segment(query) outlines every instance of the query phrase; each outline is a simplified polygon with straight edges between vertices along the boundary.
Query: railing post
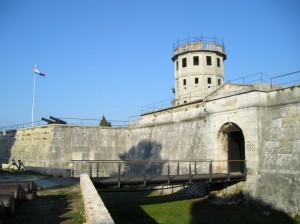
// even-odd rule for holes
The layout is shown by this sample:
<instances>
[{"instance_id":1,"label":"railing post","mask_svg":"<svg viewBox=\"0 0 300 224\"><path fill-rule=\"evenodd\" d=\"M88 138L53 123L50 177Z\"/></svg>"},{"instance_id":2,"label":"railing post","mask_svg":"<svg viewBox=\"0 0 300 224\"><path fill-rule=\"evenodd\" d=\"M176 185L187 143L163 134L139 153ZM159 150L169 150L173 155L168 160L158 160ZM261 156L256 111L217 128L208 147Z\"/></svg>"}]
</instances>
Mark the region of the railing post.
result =
<instances>
[{"instance_id":1,"label":"railing post","mask_svg":"<svg viewBox=\"0 0 300 224\"><path fill-rule=\"evenodd\" d=\"M212 159L209 164L209 182L212 182L212 168L213 170L212 165Z\"/></svg>"},{"instance_id":2,"label":"railing post","mask_svg":"<svg viewBox=\"0 0 300 224\"><path fill-rule=\"evenodd\" d=\"M84 162L80 162L79 169L79 177L82 172L82 163ZM87 173L87 171L86 169L84 173ZM85 168L86 168L86 167L85 166Z\"/></svg>"},{"instance_id":3,"label":"railing post","mask_svg":"<svg viewBox=\"0 0 300 224\"><path fill-rule=\"evenodd\" d=\"M99 175L99 163L96 164L96 170L97 168L96 173L97 173L96 176L98 179Z\"/></svg>"},{"instance_id":4,"label":"railing post","mask_svg":"<svg viewBox=\"0 0 300 224\"><path fill-rule=\"evenodd\" d=\"M195 160L194 167L194 173L196 176L197 172L197 169L196 162Z\"/></svg>"},{"instance_id":5,"label":"railing post","mask_svg":"<svg viewBox=\"0 0 300 224\"><path fill-rule=\"evenodd\" d=\"M146 187L147 183L147 176L146 178L147 174L147 164L145 161L144 170L144 187Z\"/></svg>"},{"instance_id":6,"label":"railing post","mask_svg":"<svg viewBox=\"0 0 300 224\"><path fill-rule=\"evenodd\" d=\"M118 163L118 186L120 189L121 185L121 163Z\"/></svg>"},{"instance_id":7,"label":"railing post","mask_svg":"<svg viewBox=\"0 0 300 224\"><path fill-rule=\"evenodd\" d=\"M189 163L189 184L192 184L192 178L191 167L191 163Z\"/></svg>"},{"instance_id":8,"label":"railing post","mask_svg":"<svg viewBox=\"0 0 300 224\"><path fill-rule=\"evenodd\" d=\"M90 168L89 166L90 170L90 178L92 178L92 163L90 163Z\"/></svg>"},{"instance_id":9,"label":"railing post","mask_svg":"<svg viewBox=\"0 0 300 224\"><path fill-rule=\"evenodd\" d=\"M71 171L71 177L75 177L75 161L73 161L73 163Z\"/></svg>"},{"instance_id":10,"label":"railing post","mask_svg":"<svg viewBox=\"0 0 300 224\"><path fill-rule=\"evenodd\" d=\"M168 161L168 167L167 165L168 171L167 169L168 173L168 185L170 185L170 166Z\"/></svg>"},{"instance_id":11,"label":"railing post","mask_svg":"<svg viewBox=\"0 0 300 224\"><path fill-rule=\"evenodd\" d=\"M228 159L227 164L227 180L230 181L230 162Z\"/></svg>"},{"instance_id":12,"label":"railing post","mask_svg":"<svg viewBox=\"0 0 300 224\"><path fill-rule=\"evenodd\" d=\"M179 160L177 163L177 174L178 176L180 172L179 171Z\"/></svg>"},{"instance_id":13,"label":"railing post","mask_svg":"<svg viewBox=\"0 0 300 224\"><path fill-rule=\"evenodd\" d=\"M270 81L271 89L273 89L273 85L272 84L273 78L270 78Z\"/></svg>"}]
</instances>

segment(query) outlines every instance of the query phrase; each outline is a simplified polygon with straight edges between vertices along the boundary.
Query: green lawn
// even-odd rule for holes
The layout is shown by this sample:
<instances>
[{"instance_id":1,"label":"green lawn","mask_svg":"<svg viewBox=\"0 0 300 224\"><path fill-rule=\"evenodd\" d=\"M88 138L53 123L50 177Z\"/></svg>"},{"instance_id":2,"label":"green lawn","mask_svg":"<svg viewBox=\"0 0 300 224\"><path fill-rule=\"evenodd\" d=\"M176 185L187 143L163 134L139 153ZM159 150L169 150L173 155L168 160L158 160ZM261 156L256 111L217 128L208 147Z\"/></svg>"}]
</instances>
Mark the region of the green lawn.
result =
<instances>
[{"instance_id":1,"label":"green lawn","mask_svg":"<svg viewBox=\"0 0 300 224\"><path fill-rule=\"evenodd\" d=\"M212 223L216 224L221 223L247 223L251 224L256 223L265 224L263 223L277 224L275 223L295 224L300 223L300 219L295 220L286 214L272 209L270 207L261 205L254 201L249 202L246 204L235 204L231 205L223 204L220 205L214 204L208 199L187 199L182 196L174 195L160 195L156 192L107 192L99 191L100 195L116 224L127 223L156 224L154 223L175 224Z\"/></svg>"}]
</instances>

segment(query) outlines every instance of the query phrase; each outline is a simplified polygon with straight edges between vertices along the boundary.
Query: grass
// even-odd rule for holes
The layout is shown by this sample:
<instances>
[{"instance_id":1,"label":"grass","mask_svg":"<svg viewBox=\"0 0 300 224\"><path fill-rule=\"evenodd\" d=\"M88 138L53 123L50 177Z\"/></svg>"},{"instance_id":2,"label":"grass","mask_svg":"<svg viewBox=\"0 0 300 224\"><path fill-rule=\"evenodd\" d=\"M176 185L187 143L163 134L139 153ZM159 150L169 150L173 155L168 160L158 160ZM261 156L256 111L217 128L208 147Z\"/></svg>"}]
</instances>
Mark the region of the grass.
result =
<instances>
[{"instance_id":1,"label":"grass","mask_svg":"<svg viewBox=\"0 0 300 224\"><path fill-rule=\"evenodd\" d=\"M196 201L192 199L188 200L180 200L172 202L166 202L156 204L144 205L141 206L144 211L150 216L158 223L173 223L189 223L193 220L190 214L192 204Z\"/></svg>"},{"instance_id":2,"label":"grass","mask_svg":"<svg viewBox=\"0 0 300 224\"><path fill-rule=\"evenodd\" d=\"M156 192L111 192L99 191L100 195L116 224L127 223L133 223L154 224L158 223L169 224L177 224L212 223L216 224L221 223L231 223L235 224L246 223L258 223L262 224L267 223L274 224L278 223L293 224L300 224L300 218L293 218L282 212L275 210L268 206L262 205L256 201L252 200L246 202L234 203L230 205L227 203L213 203L217 199L201 198L188 198L178 195L160 195Z\"/></svg>"}]
</instances>

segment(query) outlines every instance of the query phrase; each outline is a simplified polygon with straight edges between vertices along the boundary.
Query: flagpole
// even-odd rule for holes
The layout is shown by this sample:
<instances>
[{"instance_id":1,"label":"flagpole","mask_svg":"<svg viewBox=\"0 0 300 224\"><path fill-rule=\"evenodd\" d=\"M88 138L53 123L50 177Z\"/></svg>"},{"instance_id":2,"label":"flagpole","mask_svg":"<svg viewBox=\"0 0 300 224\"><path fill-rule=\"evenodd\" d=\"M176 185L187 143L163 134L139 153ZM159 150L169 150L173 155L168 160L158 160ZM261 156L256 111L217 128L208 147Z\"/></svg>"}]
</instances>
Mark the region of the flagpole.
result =
<instances>
[{"instance_id":1,"label":"flagpole","mask_svg":"<svg viewBox=\"0 0 300 224\"><path fill-rule=\"evenodd\" d=\"M35 82L36 74L35 73L36 65L35 63L34 70L34 75L33 86L33 90L32 105L32 114L31 125L33 128L34 113L34 106L35 92Z\"/></svg>"}]
</instances>

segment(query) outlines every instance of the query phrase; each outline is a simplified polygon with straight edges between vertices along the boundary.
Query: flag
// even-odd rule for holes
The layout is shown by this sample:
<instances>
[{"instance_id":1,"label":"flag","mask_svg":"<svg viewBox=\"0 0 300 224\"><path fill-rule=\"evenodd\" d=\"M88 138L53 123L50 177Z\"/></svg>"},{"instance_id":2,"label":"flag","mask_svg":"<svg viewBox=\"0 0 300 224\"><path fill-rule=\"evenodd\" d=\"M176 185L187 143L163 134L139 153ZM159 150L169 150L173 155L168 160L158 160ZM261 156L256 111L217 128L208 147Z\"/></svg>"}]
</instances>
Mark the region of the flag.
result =
<instances>
[{"instance_id":1,"label":"flag","mask_svg":"<svg viewBox=\"0 0 300 224\"><path fill-rule=\"evenodd\" d=\"M36 66L34 69L34 74L35 74L45 77L46 76L43 72L42 74Z\"/></svg>"}]
</instances>

